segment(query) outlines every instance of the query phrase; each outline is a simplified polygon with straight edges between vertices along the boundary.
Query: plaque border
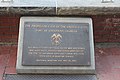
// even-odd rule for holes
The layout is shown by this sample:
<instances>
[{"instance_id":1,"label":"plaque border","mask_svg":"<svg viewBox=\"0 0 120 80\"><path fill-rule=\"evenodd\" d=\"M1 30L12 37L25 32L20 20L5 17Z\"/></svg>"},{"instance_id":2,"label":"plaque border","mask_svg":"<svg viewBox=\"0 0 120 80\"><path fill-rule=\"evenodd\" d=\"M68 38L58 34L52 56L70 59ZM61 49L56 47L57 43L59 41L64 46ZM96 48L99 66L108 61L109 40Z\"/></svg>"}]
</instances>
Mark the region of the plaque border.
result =
<instances>
[{"instance_id":1,"label":"plaque border","mask_svg":"<svg viewBox=\"0 0 120 80\"><path fill-rule=\"evenodd\" d=\"M16 70L17 73L25 73L36 74L34 73L41 74L95 74L95 65L94 52L94 48L93 33L93 29L92 20L91 18L87 18L73 17L69 18L71 17L21 17L20 20L19 34L18 45L17 57ZM89 35L90 51L91 65L89 66L22 66L22 51L24 30L24 22L64 22L79 23L89 23Z\"/></svg>"}]
</instances>

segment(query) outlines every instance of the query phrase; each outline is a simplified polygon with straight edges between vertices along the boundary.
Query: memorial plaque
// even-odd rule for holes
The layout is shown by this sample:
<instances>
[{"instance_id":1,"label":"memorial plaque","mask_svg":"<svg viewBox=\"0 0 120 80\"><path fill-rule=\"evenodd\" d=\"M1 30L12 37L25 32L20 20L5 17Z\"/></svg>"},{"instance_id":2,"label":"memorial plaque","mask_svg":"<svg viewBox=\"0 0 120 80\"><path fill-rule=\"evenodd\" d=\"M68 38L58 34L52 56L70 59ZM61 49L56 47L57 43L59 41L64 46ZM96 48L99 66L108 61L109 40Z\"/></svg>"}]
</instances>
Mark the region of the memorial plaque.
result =
<instances>
[{"instance_id":1,"label":"memorial plaque","mask_svg":"<svg viewBox=\"0 0 120 80\"><path fill-rule=\"evenodd\" d=\"M23 49L22 64L25 65L74 65L90 65L90 52L89 35L89 24L87 23L73 23L55 22L25 22L24 28L24 32Z\"/></svg>"},{"instance_id":2,"label":"memorial plaque","mask_svg":"<svg viewBox=\"0 0 120 80\"><path fill-rule=\"evenodd\" d=\"M21 17L20 29L19 40L17 65L17 69L18 73L63 73L67 74L66 73L72 74L70 73L94 73L95 69L94 60L94 51L93 40L92 27L92 23L90 18L53 18L47 17L49 18L43 17L38 18L32 17L23 17L22 19ZM71 70L76 69L73 71Z\"/></svg>"}]
</instances>

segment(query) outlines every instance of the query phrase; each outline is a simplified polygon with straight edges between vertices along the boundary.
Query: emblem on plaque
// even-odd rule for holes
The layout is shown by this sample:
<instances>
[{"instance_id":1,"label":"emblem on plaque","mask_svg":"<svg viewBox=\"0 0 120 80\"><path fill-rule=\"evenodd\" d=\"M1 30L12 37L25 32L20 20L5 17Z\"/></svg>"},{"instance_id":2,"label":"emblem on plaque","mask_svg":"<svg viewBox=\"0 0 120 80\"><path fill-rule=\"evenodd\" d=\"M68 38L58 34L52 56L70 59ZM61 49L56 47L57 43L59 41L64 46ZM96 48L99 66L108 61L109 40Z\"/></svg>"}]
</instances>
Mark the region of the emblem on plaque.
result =
<instances>
[{"instance_id":1,"label":"emblem on plaque","mask_svg":"<svg viewBox=\"0 0 120 80\"><path fill-rule=\"evenodd\" d=\"M61 43L62 35L58 33L54 33L51 37L52 41L52 44L55 45L59 45Z\"/></svg>"}]
</instances>

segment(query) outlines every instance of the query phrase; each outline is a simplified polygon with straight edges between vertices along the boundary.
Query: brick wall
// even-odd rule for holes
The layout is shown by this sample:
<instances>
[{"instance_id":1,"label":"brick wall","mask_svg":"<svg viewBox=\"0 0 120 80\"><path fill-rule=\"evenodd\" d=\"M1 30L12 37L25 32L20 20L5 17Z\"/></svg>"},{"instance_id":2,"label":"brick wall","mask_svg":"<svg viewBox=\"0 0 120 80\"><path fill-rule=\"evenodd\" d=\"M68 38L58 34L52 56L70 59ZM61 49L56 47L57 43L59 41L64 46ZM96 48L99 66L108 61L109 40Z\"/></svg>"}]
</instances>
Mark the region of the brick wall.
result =
<instances>
[{"instance_id":1,"label":"brick wall","mask_svg":"<svg viewBox=\"0 0 120 80\"><path fill-rule=\"evenodd\" d=\"M19 30L18 32L19 28L18 25L19 27L19 19L20 17L16 15L11 15L13 16L7 15L9 16L0 16L0 43L17 43L18 38L18 34Z\"/></svg>"},{"instance_id":2,"label":"brick wall","mask_svg":"<svg viewBox=\"0 0 120 80\"><path fill-rule=\"evenodd\" d=\"M120 16L118 15L112 15L104 16L106 15L102 16L104 15L99 16L101 15L97 16L91 16L93 20L94 28L94 36L95 42L120 42ZM19 26L19 22L20 16L18 15L8 15L6 16L0 16L0 41L1 45L3 43L17 43L18 39Z\"/></svg>"},{"instance_id":3,"label":"brick wall","mask_svg":"<svg viewBox=\"0 0 120 80\"><path fill-rule=\"evenodd\" d=\"M103 15L99 16L92 16L94 25L94 34L95 42L120 42L120 15L112 15L104 16L106 15L102 16Z\"/></svg>"}]
</instances>

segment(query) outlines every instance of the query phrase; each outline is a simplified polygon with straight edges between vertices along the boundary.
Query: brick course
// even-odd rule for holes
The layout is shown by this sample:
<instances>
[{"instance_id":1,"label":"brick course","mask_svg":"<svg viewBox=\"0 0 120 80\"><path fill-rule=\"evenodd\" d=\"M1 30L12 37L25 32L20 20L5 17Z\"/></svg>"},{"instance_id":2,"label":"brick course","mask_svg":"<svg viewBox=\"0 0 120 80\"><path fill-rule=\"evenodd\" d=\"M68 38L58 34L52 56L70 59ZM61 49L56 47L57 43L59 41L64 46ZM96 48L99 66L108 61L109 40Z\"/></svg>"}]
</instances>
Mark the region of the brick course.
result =
<instances>
[{"instance_id":1,"label":"brick course","mask_svg":"<svg viewBox=\"0 0 120 80\"><path fill-rule=\"evenodd\" d=\"M94 28L94 34L95 42L120 42L120 15L101 15L97 16L92 16L93 20Z\"/></svg>"},{"instance_id":2,"label":"brick course","mask_svg":"<svg viewBox=\"0 0 120 80\"><path fill-rule=\"evenodd\" d=\"M11 42L17 43L18 39L19 28L19 24L20 16L18 15L6 15L4 16L0 16L0 41L1 43L8 42L8 43Z\"/></svg>"}]
</instances>

